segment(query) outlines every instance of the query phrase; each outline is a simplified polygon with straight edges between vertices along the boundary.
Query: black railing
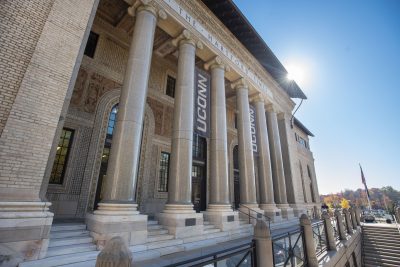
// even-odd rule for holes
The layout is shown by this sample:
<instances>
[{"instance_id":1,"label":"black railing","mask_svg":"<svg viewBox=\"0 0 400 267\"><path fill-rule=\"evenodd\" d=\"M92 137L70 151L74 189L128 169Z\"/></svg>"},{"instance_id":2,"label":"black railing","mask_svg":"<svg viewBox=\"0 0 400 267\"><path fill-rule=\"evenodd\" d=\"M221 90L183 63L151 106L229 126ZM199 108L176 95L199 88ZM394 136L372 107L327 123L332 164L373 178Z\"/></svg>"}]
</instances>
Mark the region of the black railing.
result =
<instances>
[{"instance_id":1,"label":"black railing","mask_svg":"<svg viewBox=\"0 0 400 267\"><path fill-rule=\"evenodd\" d=\"M307 260L305 251L304 232L302 228L295 231L289 232L276 236L272 238L273 256L273 260L274 266L285 266L298 267L307 266Z\"/></svg>"},{"instance_id":2,"label":"black railing","mask_svg":"<svg viewBox=\"0 0 400 267\"><path fill-rule=\"evenodd\" d=\"M267 222L270 230L271 218L262 213L259 212L245 205L241 204L240 203L238 211L243 214L247 216L249 224L250 224L252 219L257 220L263 220ZM243 208L247 211L240 210L240 208Z\"/></svg>"},{"instance_id":3,"label":"black railing","mask_svg":"<svg viewBox=\"0 0 400 267\"><path fill-rule=\"evenodd\" d=\"M243 267L257 267L256 256L256 244L253 239L250 243L244 244L234 247L216 252L207 254L196 258L191 258L191 259L168 265L165 267L200 267L212 265L215 266L220 266Z\"/></svg>"},{"instance_id":4,"label":"black railing","mask_svg":"<svg viewBox=\"0 0 400 267\"><path fill-rule=\"evenodd\" d=\"M317 257L321 255L323 252L327 251L327 239L325 221L318 221L320 222L313 223L312 226L313 238L315 246L316 252Z\"/></svg>"}]
</instances>

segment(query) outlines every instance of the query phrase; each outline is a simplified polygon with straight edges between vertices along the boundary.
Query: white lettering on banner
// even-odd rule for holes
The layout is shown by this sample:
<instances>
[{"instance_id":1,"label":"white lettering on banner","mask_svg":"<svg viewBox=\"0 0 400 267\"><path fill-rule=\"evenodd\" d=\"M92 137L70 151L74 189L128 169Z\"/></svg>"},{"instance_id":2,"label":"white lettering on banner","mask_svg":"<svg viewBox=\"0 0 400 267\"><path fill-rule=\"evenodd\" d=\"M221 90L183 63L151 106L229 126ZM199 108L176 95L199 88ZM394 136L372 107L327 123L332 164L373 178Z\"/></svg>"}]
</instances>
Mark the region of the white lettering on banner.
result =
<instances>
[{"instance_id":1,"label":"white lettering on banner","mask_svg":"<svg viewBox=\"0 0 400 267\"><path fill-rule=\"evenodd\" d=\"M256 134L255 116L255 111L253 107L251 105L249 110L250 112L250 119L251 129L252 145L253 151L254 153L258 153L257 139Z\"/></svg>"},{"instance_id":2,"label":"white lettering on banner","mask_svg":"<svg viewBox=\"0 0 400 267\"><path fill-rule=\"evenodd\" d=\"M195 101L194 128L195 132L204 137L209 137L209 122L210 104L209 93L210 83L210 79L209 74L197 68L195 70Z\"/></svg>"},{"instance_id":3,"label":"white lettering on banner","mask_svg":"<svg viewBox=\"0 0 400 267\"><path fill-rule=\"evenodd\" d=\"M272 96L270 92L265 84L258 75L247 66L236 56L227 48L214 36L209 32L197 21L174 0L162 0L178 14L187 22L198 32L204 37L240 70L250 80L257 85L260 90L264 93Z\"/></svg>"}]
</instances>

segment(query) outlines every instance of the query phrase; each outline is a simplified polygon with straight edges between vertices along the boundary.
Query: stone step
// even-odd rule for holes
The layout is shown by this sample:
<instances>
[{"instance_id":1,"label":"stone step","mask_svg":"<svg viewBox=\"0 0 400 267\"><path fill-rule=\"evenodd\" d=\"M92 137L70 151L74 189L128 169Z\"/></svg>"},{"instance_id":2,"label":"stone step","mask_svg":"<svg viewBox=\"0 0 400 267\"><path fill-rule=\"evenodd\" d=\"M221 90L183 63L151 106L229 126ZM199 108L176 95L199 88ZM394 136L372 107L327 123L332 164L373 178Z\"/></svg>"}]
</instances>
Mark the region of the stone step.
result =
<instances>
[{"instance_id":1,"label":"stone step","mask_svg":"<svg viewBox=\"0 0 400 267\"><path fill-rule=\"evenodd\" d=\"M198 241L202 241L202 240L215 238L224 237L229 237L229 232L221 232L221 231L219 232L206 234L190 237L184 238L183 241L185 243L190 243Z\"/></svg>"},{"instance_id":2,"label":"stone step","mask_svg":"<svg viewBox=\"0 0 400 267\"><path fill-rule=\"evenodd\" d=\"M379 263L397 264L399 264L399 260L395 258L387 257L382 258L380 255L364 255L364 260Z\"/></svg>"},{"instance_id":3,"label":"stone step","mask_svg":"<svg viewBox=\"0 0 400 267\"><path fill-rule=\"evenodd\" d=\"M221 230L217 228L213 228L215 229L208 229L203 231L203 234L209 234L221 232Z\"/></svg>"},{"instance_id":4,"label":"stone step","mask_svg":"<svg viewBox=\"0 0 400 267\"><path fill-rule=\"evenodd\" d=\"M364 259L364 267L399 267L399 265L397 264L379 263L377 263L373 261L365 261Z\"/></svg>"},{"instance_id":5,"label":"stone step","mask_svg":"<svg viewBox=\"0 0 400 267\"><path fill-rule=\"evenodd\" d=\"M168 230L164 229L150 229L152 230L148 230L148 236L151 236L163 234L168 234Z\"/></svg>"},{"instance_id":6,"label":"stone step","mask_svg":"<svg viewBox=\"0 0 400 267\"><path fill-rule=\"evenodd\" d=\"M50 232L50 239L54 239L70 237L86 236L89 235L89 231L85 230L70 230L66 231L60 231Z\"/></svg>"},{"instance_id":7,"label":"stone step","mask_svg":"<svg viewBox=\"0 0 400 267\"><path fill-rule=\"evenodd\" d=\"M67 223L65 224L53 224L51 228L51 232L63 231L78 230L86 230L86 225L84 224L77 224L71 223Z\"/></svg>"},{"instance_id":8,"label":"stone step","mask_svg":"<svg viewBox=\"0 0 400 267\"><path fill-rule=\"evenodd\" d=\"M69 264L73 264L73 267L75 263L86 262L86 261L95 260L99 252L100 251L92 251L90 252L84 252L64 255L51 257L33 261L29 261L23 262L19 264L19 267L47 267L60 266Z\"/></svg>"},{"instance_id":9,"label":"stone step","mask_svg":"<svg viewBox=\"0 0 400 267\"><path fill-rule=\"evenodd\" d=\"M50 240L49 247L53 247L70 245L74 245L88 243L92 243L93 241L92 237L88 236L85 236L81 237L73 237Z\"/></svg>"},{"instance_id":10,"label":"stone step","mask_svg":"<svg viewBox=\"0 0 400 267\"><path fill-rule=\"evenodd\" d=\"M86 244L70 245L64 246L50 247L47 252L46 255L46 257L51 257L61 255L76 253L83 252L91 251L95 251L96 250L96 246L95 244L91 244L85 243Z\"/></svg>"},{"instance_id":11,"label":"stone step","mask_svg":"<svg viewBox=\"0 0 400 267\"><path fill-rule=\"evenodd\" d=\"M154 220L148 220L147 223L147 225L158 225L158 221Z\"/></svg>"},{"instance_id":12,"label":"stone step","mask_svg":"<svg viewBox=\"0 0 400 267\"><path fill-rule=\"evenodd\" d=\"M159 225L148 225L147 229L148 231L151 230L155 230L164 229L163 226Z\"/></svg>"},{"instance_id":13,"label":"stone step","mask_svg":"<svg viewBox=\"0 0 400 267\"><path fill-rule=\"evenodd\" d=\"M364 248L364 254L371 255L375 255L377 254L383 256L381 257L386 257L386 256L394 258L397 258L399 261L400 263L400 256L399 251L389 251L385 250L368 248Z\"/></svg>"},{"instance_id":14,"label":"stone step","mask_svg":"<svg viewBox=\"0 0 400 267\"><path fill-rule=\"evenodd\" d=\"M210 229L218 229L213 225L204 225L203 229L205 230Z\"/></svg>"},{"instance_id":15,"label":"stone step","mask_svg":"<svg viewBox=\"0 0 400 267\"><path fill-rule=\"evenodd\" d=\"M184 247L179 245L177 246L172 246L164 247L156 249L139 252L133 253L132 255L134 262L134 263L140 261L157 258L167 255L175 253L184 251Z\"/></svg>"},{"instance_id":16,"label":"stone step","mask_svg":"<svg viewBox=\"0 0 400 267\"><path fill-rule=\"evenodd\" d=\"M369 244L387 244L396 245L400 245L400 242L388 239L374 239L364 238L364 244L368 245Z\"/></svg>"},{"instance_id":17,"label":"stone step","mask_svg":"<svg viewBox=\"0 0 400 267\"><path fill-rule=\"evenodd\" d=\"M148 250L151 250L166 247L170 246L174 246L183 244L183 240L181 239L171 239L169 240L159 241L155 242L151 242L146 244Z\"/></svg>"},{"instance_id":18,"label":"stone step","mask_svg":"<svg viewBox=\"0 0 400 267\"><path fill-rule=\"evenodd\" d=\"M161 235L156 235L148 236L147 241L147 242L151 243L152 242L157 242L161 241L174 239L174 236L173 235L163 234L159 234Z\"/></svg>"},{"instance_id":19,"label":"stone step","mask_svg":"<svg viewBox=\"0 0 400 267\"><path fill-rule=\"evenodd\" d=\"M211 225L211 222L207 221L203 221L203 225Z\"/></svg>"}]
</instances>

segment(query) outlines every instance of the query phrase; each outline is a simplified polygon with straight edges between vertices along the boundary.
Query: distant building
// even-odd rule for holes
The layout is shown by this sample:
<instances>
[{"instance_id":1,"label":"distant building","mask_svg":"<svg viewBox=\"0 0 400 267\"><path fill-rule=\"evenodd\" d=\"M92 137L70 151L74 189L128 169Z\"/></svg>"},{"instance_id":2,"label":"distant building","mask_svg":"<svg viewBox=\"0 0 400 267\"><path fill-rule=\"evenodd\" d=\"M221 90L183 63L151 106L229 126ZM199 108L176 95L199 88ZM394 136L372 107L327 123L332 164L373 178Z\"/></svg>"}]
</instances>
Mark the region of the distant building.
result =
<instances>
[{"instance_id":1,"label":"distant building","mask_svg":"<svg viewBox=\"0 0 400 267\"><path fill-rule=\"evenodd\" d=\"M129 0L17 1L6 0L0 2L0 80L0 243L18 255L20 261L46 257L53 219L84 219L93 241L100 247L113 235L124 235L131 245L146 243L148 239L147 220L155 218L175 238L203 235L205 220L225 232L239 227L239 209L250 208L271 218L275 223L290 221L304 213L317 214L321 208L313 157L309 143L310 131L291 115L295 106L294 98L307 98L297 84L286 79L286 70L232 1L186 1L174 0L134 1Z\"/></svg>"}]
</instances>

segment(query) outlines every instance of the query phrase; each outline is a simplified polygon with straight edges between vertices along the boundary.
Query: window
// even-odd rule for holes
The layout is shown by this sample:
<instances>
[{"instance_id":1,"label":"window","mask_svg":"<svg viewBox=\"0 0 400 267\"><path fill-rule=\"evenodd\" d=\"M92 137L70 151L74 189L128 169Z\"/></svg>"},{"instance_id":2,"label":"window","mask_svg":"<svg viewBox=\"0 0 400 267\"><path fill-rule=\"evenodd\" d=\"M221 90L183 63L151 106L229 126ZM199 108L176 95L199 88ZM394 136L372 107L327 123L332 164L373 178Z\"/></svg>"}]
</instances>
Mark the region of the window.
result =
<instances>
[{"instance_id":1,"label":"window","mask_svg":"<svg viewBox=\"0 0 400 267\"><path fill-rule=\"evenodd\" d=\"M93 58L94 56L98 41L99 35L91 31L89 35L89 37L85 48L84 55L88 56L89 57Z\"/></svg>"},{"instance_id":2,"label":"window","mask_svg":"<svg viewBox=\"0 0 400 267\"><path fill-rule=\"evenodd\" d=\"M234 128L237 129L238 123L238 118L236 113L235 112L234 119Z\"/></svg>"},{"instance_id":3,"label":"window","mask_svg":"<svg viewBox=\"0 0 400 267\"><path fill-rule=\"evenodd\" d=\"M167 77L166 94L167 95L173 98L174 98L175 92L176 79L172 77L169 74Z\"/></svg>"},{"instance_id":4,"label":"window","mask_svg":"<svg viewBox=\"0 0 400 267\"><path fill-rule=\"evenodd\" d=\"M168 188L169 168L169 164L170 154L166 152L161 152L160 163L159 178L158 191L161 192L168 192Z\"/></svg>"},{"instance_id":5,"label":"window","mask_svg":"<svg viewBox=\"0 0 400 267\"><path fill-rule=\"evenodd\" d=\"M206 157L206 139L202 137L197 134L194 134L193 137L193 143L192 147L193 159L202 160L204 160Z\"/></svg>"},{"instance_id":6,"label":"window","mask_svg":"<svg viewBox=\"0 0 400 267\"><path fill-rule=\"evenodd\" d=\"M309 146L307 141L303 138L297 134L295 132L295 135L296 141L304 147L308 149L309 149Z\"/></svg>"},{"instance_id":7,"label":"window","mask_svg":"<svg viewBox=\"0 0 400 267\"><path fill-rule=\"evenodd\" d=\"M51 184L62 184L63 182L64 177L68 158L71 147L74 131L70 129L64 128L63 128L57 148L57 150L49 182Z\"/></svg>"}]
</instances>

